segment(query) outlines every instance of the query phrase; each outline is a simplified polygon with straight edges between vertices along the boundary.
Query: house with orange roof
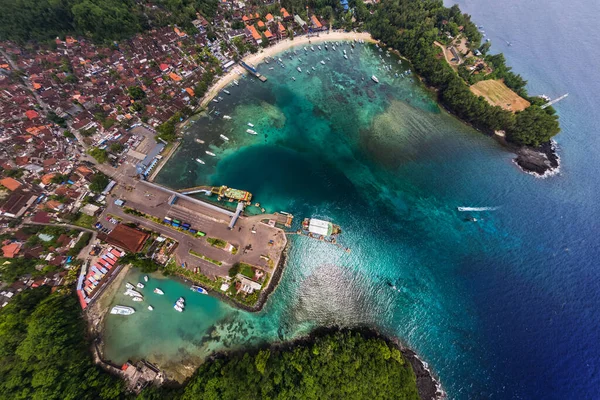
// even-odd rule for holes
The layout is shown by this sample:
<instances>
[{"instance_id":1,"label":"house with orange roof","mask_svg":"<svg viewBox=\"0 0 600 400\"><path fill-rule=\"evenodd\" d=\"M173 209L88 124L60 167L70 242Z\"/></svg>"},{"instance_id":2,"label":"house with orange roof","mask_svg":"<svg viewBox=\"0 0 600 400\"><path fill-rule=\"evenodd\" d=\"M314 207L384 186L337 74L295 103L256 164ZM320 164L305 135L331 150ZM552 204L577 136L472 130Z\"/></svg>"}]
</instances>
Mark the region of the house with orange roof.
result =
<instances>
[{"instance_id":1,"label":"house with orange roof","mask_svg":"<svg viewBox=\"0 0 600 400\"><path fill-rule=\"evenodd\" d=\"M265 16L266 21L269 22L273 22L274 20L273 14L269 13Z\"/></svg>"},{"instance_id":2,"label":"house with orange roof","mask_svg":"<svg viewBox=\"0 0 600 400\"><path fill-rule=\"evenodd\" d=\"M264 33L266 38L270 41L276 40L276 38L268 28Z\"/></svg>"},{"instance_id":3,"label":"house with orange roof","mask_svg":"<svg viewBox=\"0 0 600 400\"><path fill-rule=\"evenodd\" d=\"M18 254L20 250L22 245L18 243L13 242L2 247L3 256L6 258L13 258Z\"/></svg>"},{"instance_id":4,"label":"house with orange roof","mask_svg":"<svg viewBox=\"0 0 600 400\"><path fill-rule=\"evenodd\" d=\"M251 23L250 22L250 18L245 15L242 16L242 21L247 24Z\"/></svg>"},{"instance_id":5,"label":"house with orange roof","mask_svg":"<svg viewBox=\"0 0 600 400\"><path fill-rule=\"evenodd\" d=\"M8 190L13 191L17 190L18 188L22 186L21 183L14 179L10 177L5 178L0 180L0 185L1 185L7 188Z\"/></svg>"},{"instance_id":6,"label":"house with orange roof","mask_svg":"<svg viewBox=\"0 0 600 400\"><path fill-rule=\"evenodd\" d=\"M185 90L190 96L194 97L195 95L195 93L193 89L188 87L189 88L185 88Z\"/></svg>"},{"instance_id":7,"label":"house with orange roof","mask_svg":"<svg viewBox=\"0 0 600 400\"><path fill-rule=\"evenodd\" d=\"M179 37L186 37L187 35L186 33L181 31L177 28L175 26L174 31Z\"/></svg>"},{"instance_id":8,"label":"house with orange roof","mask_svg":"<svg viewBox=\"0 0 600 400\"><path fill-rule=\"evenodd\" d=\"M169 73L169 76L173 81L178 82L182 80L182 77L173 72Z\"/></svg>"},{"instance_id":9,"label":"house with orange roof","mask_svg":"<svg viewBox=\"0 0 600 400\"><path fill-rule=\"evenodd\" d=\"M248 38L252 38L256 43L257 44L261 44L262 40L261 36L253 25L248 25L246 28L246 34Z\"/></svg>"},{"instance_id":10,"label":"house with orange roof","mask_svg":"<svg viewBox=\"0 0 600 400\"><path fill-rule=\"evenodd\" d=\"M283 36L287 36L287 31L281 22L278 22L278 29L279 33Z\"/></svg>"},{"instance_id":11,"label":"house with orange roof","mask_svg":"<svg viewBox=\"0 0 600 400\"><path fill-rule=\"evenodd\" d=\"M50 174L46 174L41 177L41 182L45 185L46 185L50 184L52 179L56 174L57 173L48 173Z\"/></svg>"},{"instance_id":12,"label":"house with orange roof","mask_svg":"<svg viewBox=\"0 0 600 400\"><path fill-rule=\"evenodd\" d=\"M39 117L39 113L38 113L34 110L29 110L25 112L25 116L31 120L35 118Z\"/></svg>"},{"instance_id":13,"label":"house with orange roof","mask_svg":"<svg viewBox=\"0 0 600 400\"><path fill-rule=\"evenodd\" d=\"M257 26L260 28L265 28L265 26L264 22L259 20L257 23Z\"/></svg>"},{"instance_id":14,"label":"house with orange roof","mask_svg":"<svg viewBox=\"0 0 600 400\"><path fill-rule=\"evenodd\" d=\"M323 28L323 26L316 16L313 14L311 17L311 21L314 29L318 30L322 30Z\"/></svg>"},{"instance_id":15,"label":"house with orange roof","mask_svg":"<svg viewBox=\"0 0 600 400\"><path fill-rule=\"evenodd\" d=\"M281 8L280 12L284 20L284 21L288 21L293 19L293 18L288 12L285 8Z\"/></svg>"}]
</instances>

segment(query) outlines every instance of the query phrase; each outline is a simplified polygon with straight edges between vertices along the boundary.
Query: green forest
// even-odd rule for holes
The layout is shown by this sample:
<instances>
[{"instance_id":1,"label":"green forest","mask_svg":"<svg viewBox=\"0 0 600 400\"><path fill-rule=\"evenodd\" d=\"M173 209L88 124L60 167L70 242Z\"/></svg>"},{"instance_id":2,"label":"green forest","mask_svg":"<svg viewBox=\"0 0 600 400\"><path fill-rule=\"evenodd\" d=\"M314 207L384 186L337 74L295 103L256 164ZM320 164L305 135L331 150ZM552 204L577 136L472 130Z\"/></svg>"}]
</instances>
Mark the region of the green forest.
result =
<instances>
[{"instance_id":1,"label":"green forest","mask_svg":"<svg viewBox=\"0 0 600 400\"><path fill-rule=\"evenodd\" d=\"M12 400L39 399L49 400L54 399L116 399L122 396L124 385L120 379L109 374L94 364L86 337L85 321L81 318L81 311L76 298L72 293L56 292L51 294L49 287L42 287L37 289L27 290L17 296L5 307L0 311L0 399Z\"/></svg>"},{"instance_id":2,"label":"green forest","mask_svg":"<svg viewBox=\"0 0 600 400\"><path fill-rule=\"evenodd\" d=\"M486 56L486 61L496 69L493 78L502 78L509 87L531 102L532 106L516 115L497 106L490 105L484 98L474 95L465 82L446 62L441 54L441 50L433 44L435 40L440 40L446 30L463 25L463 34L469 39L469 48L487 51L489 44L481 45L482 36L468 15L462 13L458 6L444 7L442 0L397 0L395 1L383 1L374 8L374 12L366 17L367 30L377 39L398 50L411 61L417 73L424 79L425 83L437 89L439 101L449 110L460 118L486 133L490 134L497 130L504 130L508 141L521 145L537 146L548 141L560 131L558 119L552 106L542 110L538 98L529 98L524 87L527 82L519 75L514 74L506 65L503 55Z\"/></svg>"},{"instance_id":3,"label":"green forest","mask_svg":"<svg viewBox=\"0 0 600 400\"><path fill-rule=\"evenodd\" d=\"M138 32L175 23L188 29L193 29L192 21L199 12L210 18L216 12L217 0L151 0L141 3L134 0L3 0L0 15L0 40L12 40L21 42L31 40L45 41L70 34L86 36L99 42L105 42L127 38Z\"/></svg>"},{"instance_id":4,"label":"green forest","mask_svg":"<svg viewBox=\"0 0 600 400\"><path fill-rule=\"evenodd\" d=\"M223 354L202 364L185 386L173 388L149 386L139 395L138 399L219 399L345 399L418 399L416 379L411 366L397 348L371 333L348 330L318 333L314 337L281 347L273 346L246 352ZM108 399L133 398L125 390L124 382L100 368L93 363L84 320L75 295L64 287L53 294L48 286L22 292L0 311L0 399L77 399Z\"/></svg>"}]
</instances>

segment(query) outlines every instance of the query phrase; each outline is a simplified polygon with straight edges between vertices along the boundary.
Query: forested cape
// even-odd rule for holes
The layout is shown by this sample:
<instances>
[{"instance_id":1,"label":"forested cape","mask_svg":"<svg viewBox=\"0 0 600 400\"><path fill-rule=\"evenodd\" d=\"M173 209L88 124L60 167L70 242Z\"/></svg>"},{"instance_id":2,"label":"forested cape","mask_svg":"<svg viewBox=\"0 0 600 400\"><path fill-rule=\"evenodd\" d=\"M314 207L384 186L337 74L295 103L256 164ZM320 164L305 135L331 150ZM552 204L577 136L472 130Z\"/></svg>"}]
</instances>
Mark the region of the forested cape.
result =
<instances>
[{"instance_id":1,"label":"forested cape","mask_svg":"<svg viewBox=\"0 0 600 400\"><path fill-rule=\"evenodd\" d=\"M390 399L415 400L419 398L414 371L400 350L376 335L350 330L319 333L301 341L244 352L224 354L203 363L185 386L176 388L148 387L139 395L138 399L213 399L217 400L296 399ZM43 287L22 292L0 311L0 399L71 399L76 400L133 398L133 395L125 393L123 381L93 364L84 322L76 297L64 287L61 292L51 293L49 288Z\"/></svg>"},{"instance_id":2,"label":"forested cape","mask_svg":"<svg viewBox=\"0 0 600 400\"><path fill-rule=\"evenodd\" d=\"M552 106L542 110L543 99L535 97L528 97L525 87L526 81L519 75L514 74L506 65L503 55L489 55L484 59L495 69L492 78L503 79L506 85L528 100L532 105L523 111L516 114L491 105L482 97L477 96L470 91L468 86L458 74L450 67L441 54L441 49L434 45L434 41L444 37L446 32L456 30L462 25L464 34L468 39L471 50L479 49L485 53L489 47L488 43L481 45L482 36L468 15L462 13L457 5L448 8L444 6L442 0L383 0L374 8L374 12L367 18L368 31L377 39L396 49L411 61L417 73L424 79L425 83L437 89L440 102L461 119L488 133L499 130L505 131L509 141L519 145L537 146L548 141L560 131L558 119Z\"/></svg>"},{"instance_id":3,"label":"forested cape","mask_svg":"<svg viewBox=\"0 0 600 400\"><path fill-rule=\"evenodd\" d=\"M30 40L45 41L71 34L85 36L99 42L124 39L138 32L154 27L159 27L174 24L194 30L191 21L197 18L195 13L200 13L208 17L214 15L218 4L217 0L151 0L140 2L133 0L2 0L0 7L0 40L12 40L22 42Z\"/></svg>"}]
</instances>

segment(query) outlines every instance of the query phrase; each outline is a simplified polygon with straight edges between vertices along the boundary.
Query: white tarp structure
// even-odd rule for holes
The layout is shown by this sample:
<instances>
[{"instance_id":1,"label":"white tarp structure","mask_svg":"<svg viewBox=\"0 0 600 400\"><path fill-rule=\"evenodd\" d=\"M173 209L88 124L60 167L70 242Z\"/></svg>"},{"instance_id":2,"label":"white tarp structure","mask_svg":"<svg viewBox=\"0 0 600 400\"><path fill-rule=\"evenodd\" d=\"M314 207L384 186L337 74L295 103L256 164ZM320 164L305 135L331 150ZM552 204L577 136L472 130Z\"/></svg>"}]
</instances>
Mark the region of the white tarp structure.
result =
<instances>
[{"instance_id":1,"label":"white tarp structure","mask_svg":"<svg viewBox=\"0 0 600 400\"><path fill-rule=\"evenodd\" d=\"M311 218L309 221L309 229L308 227L309 232L320 235L327 236L331 235L333 231L333 227L331 223L327 221Z\"/></svg>"}]
</instances>

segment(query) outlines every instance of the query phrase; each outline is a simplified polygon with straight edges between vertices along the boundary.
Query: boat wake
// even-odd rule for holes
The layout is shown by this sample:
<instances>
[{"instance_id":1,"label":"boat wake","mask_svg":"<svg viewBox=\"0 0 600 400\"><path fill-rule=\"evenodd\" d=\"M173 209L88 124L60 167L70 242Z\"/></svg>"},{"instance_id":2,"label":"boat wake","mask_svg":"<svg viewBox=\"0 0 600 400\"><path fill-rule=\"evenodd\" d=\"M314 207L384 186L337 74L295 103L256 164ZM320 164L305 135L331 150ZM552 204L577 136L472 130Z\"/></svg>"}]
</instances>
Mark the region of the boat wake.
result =
<instances>
[{"instance_id":1,"label":"boat wake","mask_svg":"<svg viewBox=\"0 0 600 400\"><path fill-rule=\"evenodd\" d=\"M473 212L490 211L494 211L499 209L501 207L457 207L457 210L461 212Z\"/></svg>"}]
</instances>

